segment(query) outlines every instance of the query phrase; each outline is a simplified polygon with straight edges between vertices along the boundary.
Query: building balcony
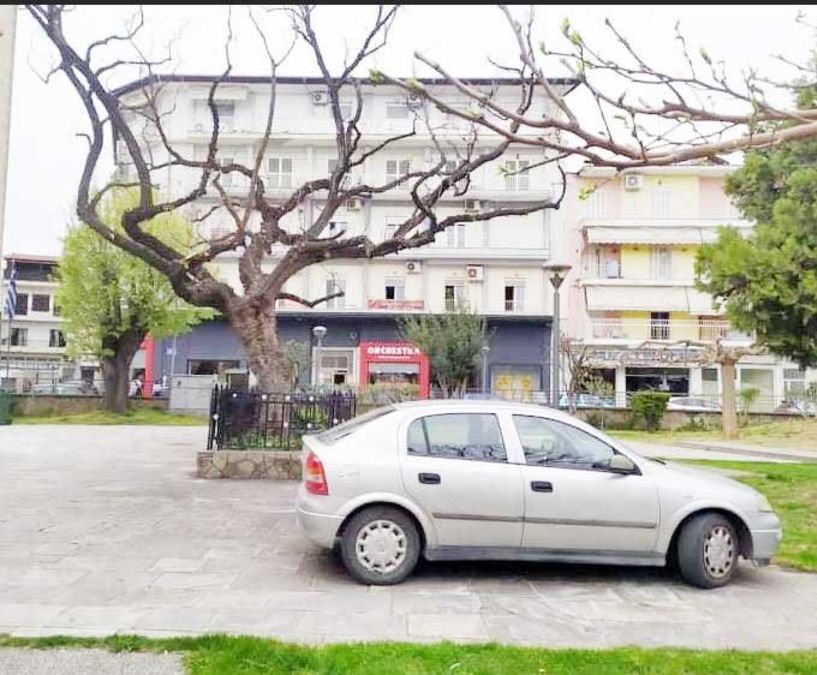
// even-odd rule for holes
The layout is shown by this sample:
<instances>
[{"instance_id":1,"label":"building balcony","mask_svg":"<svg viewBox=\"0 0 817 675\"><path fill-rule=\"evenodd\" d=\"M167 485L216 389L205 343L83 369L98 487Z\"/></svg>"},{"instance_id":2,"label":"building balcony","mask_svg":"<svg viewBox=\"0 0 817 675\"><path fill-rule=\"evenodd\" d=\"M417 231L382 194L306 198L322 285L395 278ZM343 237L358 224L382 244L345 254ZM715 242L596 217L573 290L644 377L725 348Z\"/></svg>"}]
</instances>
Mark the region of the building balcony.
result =
<instances>
[{"instance_id":1,"label":"building balcony","mask_svg":"<svg viewBox=\"0 0 817 675\"><path fill-rule=\"evenodd\" d=\"M654 218L632 217L580 217L579 223L589 244L644 244L667 245L694 245L716 241L719 226L727 226L743 230L752 228L751 222L732 216L709 218Z\"/></svg>"},{"instance_id":2,"label":"building balcony","mask_svg":"<svg viewBox=\"0 0 817 675\"><path fill-rule=\"evenodd\" d=\"M590 318L585 333L586 342L610 344L640 343L646 341L672 342L687 341L713 343L720 340L726 343L747 344L752 342L752 337L738 332L726 320L708 319L693 320L689 319L650 320L605 318Z\"/></svg>"}]
</instances>

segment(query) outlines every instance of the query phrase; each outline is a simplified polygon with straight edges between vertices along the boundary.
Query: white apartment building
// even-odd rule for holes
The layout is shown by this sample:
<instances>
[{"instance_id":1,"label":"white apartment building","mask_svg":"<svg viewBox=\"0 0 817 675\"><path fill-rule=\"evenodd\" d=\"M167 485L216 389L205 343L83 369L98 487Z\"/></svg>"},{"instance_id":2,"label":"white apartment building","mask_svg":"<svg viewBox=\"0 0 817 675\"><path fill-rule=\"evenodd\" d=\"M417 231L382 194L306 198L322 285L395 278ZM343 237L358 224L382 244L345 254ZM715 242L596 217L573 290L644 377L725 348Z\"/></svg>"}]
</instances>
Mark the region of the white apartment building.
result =
<instances>
[{"instance_id":1,"label":"white apartment building","mask_svg":"<svg viewBox=\"0 0 817 675\"><path fill-rule=\"evenodd\" d=\"M627 394L646 389L664 390L679 396L703 397L717 402L721 392L720 369L716 364L701 363L701 349L684 349L684 342L711 343L720 338L725 345L742 346L752 344L752 337L738 333L713 307L712 297L695 289L694 261L699 244L715 241L720 224L747 230L753 225L740 216L722 189L730 166L692 165L629 171L617 176L612 170L589 168L570 179L566 202L569 256L577 272L571 276L570 303L576 310L570 316L567 333L595 349L594 363L600 375L615 387L617 403L623 406ZM817 372L805 372L775 356L746 356L737 364L737 388L754 387L761 391L754 406L757 411L770 411L801 393L809 381L817 381ZM596 186L586 200L579 199L580 190Z\"/></svg>"},{"instance_id":2,"label":"white apartment building","mask_svg":"<svg viewBox=\"0 0 817 675\"><path fill-rule=\"evenodd\" d=\"M486 318L493 335L486 365L489 382L493 389L547 390L552 294L543 265L554 259L561 243L553 209L525 215L459 225L439 235L433 245L381 259L338 261L308 267L290 280L285 290L306 298L317 298L342 289L346 295L310 310L289 302L279 302L279 332L282 338L313 344L311 328L320 324L328 328L312 378L322 383L357 385L378 382L420 382L423 365L383 348L401 342L395 319L410 313L444 313L462 300ZM329 175L336 157L334 124L321 81L304 78L279 79L275 117L262 168L267 195L273 200L287 196L304 181ZM395 86L365 84L360 128L367 148L416 125L417 134L373 155L351 179L377 186L407 171L433 165L438 158L422 117L454 158L468 130L467 123L434 110L426 111ZM478 210L500 204L538 202L562 188L553 169L542 167L514 175L504 175L502 165L516 172L543 160L540 149L519 144L495 162L474 172L467 196L439 203L438 217L466 209ZM224 162L235 160L251 165L262 139L270 93L267 78L233 77L219 87L216 98L220 119L219 158ZM246 368L246 356L238 340L226 324L212 321L177 339L175 350L166 342L157 349L156 374L178 373L203 374ZM172 147L195 159L204 159L212 122L207 100L211 77L170 76L163 77L159 105L172 107L164 125ZM325 234L366 234L375 242L387 237L414 210L407 188L349 201ZM175 167L160 174L162 189L175 195L192 186L199 174ZM299 229L315 220L323 205L321 194L306 198L285 226ZM240 289L235 253L217 257L221 277ZM201 225L201 237L224 235L232 221L222 214ZM140 89L155 83L147 79L122 88L118 95L129 104L139 103ZM463 105L462 97L444 83L429 81L425 84L444 98ZM510 82L499 86L499 99L512 103L519 89ZM199 215L218 202L215 190L194 207ZM156 136L148 131L144 138L158 159L163 155ZM236 175L226 185L238 195L247 184ZM352 114L352 89L341 105L345 115ZM538 96L530 115L543 114L544 96ZM126 171L127 157L120 146L117 158ZM553 85L567 91L573 83L559 80ZM283 250L277 250L268 263L272 265Z\"/></svg>"}]
</instances>

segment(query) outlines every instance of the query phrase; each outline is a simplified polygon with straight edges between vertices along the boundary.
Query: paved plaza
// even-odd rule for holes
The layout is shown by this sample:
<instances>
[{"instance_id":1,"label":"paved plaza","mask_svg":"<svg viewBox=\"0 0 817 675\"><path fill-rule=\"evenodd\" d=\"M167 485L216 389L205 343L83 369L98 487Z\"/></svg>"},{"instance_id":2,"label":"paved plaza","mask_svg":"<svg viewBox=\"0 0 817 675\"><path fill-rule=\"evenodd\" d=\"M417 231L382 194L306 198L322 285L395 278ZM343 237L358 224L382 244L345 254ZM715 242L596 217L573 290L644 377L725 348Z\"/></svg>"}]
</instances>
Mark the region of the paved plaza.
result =
<instances>
[{"instance_id":1,"label":"paved plaza","mask_svg":"<svg viewBox=\"0 0 817 675\"><path fill-rule=\"evenodd\" d=\"M218 632L259 635L312 643L353 640L488 641L548 646L671 645L712 648L778 649L817 647L817 576L772 568L757 570L743 564L733 585L710 592L688 587L663 570L526 564L426 563L404 584L391 588L365 587L352 582L332 555L315 549L297 530L292 505L296 484L265 481L207 481L194 478L195 452L204 445L205 428L40 426L0 426L0 633L25 636L60 634L98 636L125 632L160 637Z\"/></svg>"}]
</instances>

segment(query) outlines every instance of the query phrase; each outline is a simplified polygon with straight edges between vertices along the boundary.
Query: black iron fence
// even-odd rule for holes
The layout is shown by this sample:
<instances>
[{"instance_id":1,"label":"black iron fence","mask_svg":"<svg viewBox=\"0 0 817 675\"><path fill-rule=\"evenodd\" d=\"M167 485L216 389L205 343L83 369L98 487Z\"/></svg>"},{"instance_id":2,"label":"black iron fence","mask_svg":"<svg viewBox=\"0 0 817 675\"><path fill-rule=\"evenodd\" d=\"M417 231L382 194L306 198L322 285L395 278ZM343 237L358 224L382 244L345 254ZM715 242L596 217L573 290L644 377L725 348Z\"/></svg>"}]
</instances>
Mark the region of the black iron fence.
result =
<instances>
[{"instance_id":1,"label":"black iron fence","mask_svg":"<svg viewBox=\"0 0 817 675\"><path fill-rule=\"evenodd\" d=\"M357 402L355 394L348 392L329 392L317 394L299 393L266 393L215 387L211 396L207 449L262 449L295 450L300 449L300 439L305 434L323 430L355 417Z\"/></svg>"}]
</instances>

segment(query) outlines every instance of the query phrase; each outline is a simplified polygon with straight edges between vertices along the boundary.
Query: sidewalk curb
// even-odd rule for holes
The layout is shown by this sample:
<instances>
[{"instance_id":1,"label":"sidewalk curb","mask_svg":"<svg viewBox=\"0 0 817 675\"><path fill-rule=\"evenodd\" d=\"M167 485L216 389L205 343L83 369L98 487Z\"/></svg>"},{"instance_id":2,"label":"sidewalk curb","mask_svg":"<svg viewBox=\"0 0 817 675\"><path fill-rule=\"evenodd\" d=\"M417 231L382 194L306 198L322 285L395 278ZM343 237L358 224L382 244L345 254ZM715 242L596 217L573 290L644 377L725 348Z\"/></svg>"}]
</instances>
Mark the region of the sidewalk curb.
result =
<instances>
[{"instance_id":1,"label":"sidewalk curb","mask_svg":"<svg viewBox=\"0 0 817 675\"><path fill-rule=\"evenodd\" d=\"M783 459L801 463L817 463L817 453L805 454L796 454L782 450L776 450L772 448L759 448L755 449L742 446L737 447L723 444L705 442L683 441L674 441L672 444L678 447L717 452L723 452L754 457L759 457L775 459ZM800 451L806 453L811 451Z\"/></svg>"}]
</instances>

